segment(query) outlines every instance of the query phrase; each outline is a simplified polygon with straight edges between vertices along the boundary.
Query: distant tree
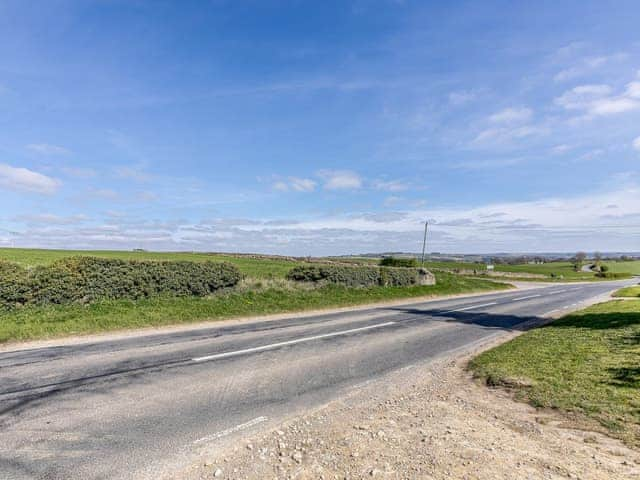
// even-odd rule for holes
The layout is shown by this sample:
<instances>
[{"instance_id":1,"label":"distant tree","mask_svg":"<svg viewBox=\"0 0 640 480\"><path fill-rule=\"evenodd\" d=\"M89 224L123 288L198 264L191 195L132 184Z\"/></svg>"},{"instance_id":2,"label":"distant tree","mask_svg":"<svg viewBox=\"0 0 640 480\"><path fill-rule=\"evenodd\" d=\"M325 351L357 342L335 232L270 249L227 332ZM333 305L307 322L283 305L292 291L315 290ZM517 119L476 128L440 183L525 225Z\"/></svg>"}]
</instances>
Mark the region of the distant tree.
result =
<instances>
[{"instance_id":1,"label":"distant tree","mask_svg":"<svg viewBox=\"0 0 640 480\"><path fill-rule=\"evenodd\" d=\"M594 255L594 259L596 264L599 264L602 260L602 254L599 252L595 252Z\"/></svg>"},{"instance_id":2,"label":"distant tree","mask_svg":"<svg viewBox=\"0 0 640 480\"><path fill-rule=\"evenodd\" d=\"M574 269L575 271L579 271L582 267L583 263L587 256L585 252L579 252L575 255L574 260Z\"/></svg>"}]
</instances>

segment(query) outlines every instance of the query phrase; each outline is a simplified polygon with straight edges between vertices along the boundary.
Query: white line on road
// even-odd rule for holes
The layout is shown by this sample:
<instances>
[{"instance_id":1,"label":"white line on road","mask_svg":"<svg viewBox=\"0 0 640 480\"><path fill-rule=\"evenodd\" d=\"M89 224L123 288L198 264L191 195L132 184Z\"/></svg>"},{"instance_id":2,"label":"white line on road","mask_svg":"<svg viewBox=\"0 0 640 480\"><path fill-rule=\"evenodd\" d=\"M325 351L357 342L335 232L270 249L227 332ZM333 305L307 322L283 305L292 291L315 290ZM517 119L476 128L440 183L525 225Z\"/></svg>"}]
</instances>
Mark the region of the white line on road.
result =
<instances>
[{"instance_id":1,"label":"white line on road","mask_svg":"<svg viewBox=\"0 0 640 480\"><path fill-rule=\"evenodd\" d=\"M533 298L541 297L543 295L539 294L535 294L537 295L532 295L521 297L519 297L511 299L511 301L516 301L528 299Z\"/></svg>"},{"instance_id":2,"label":"white line on road","mask_svg":"<svg viewBox=\"0 0 640 480\"><path fill-rule=\"evenodd\" d=\"M556 294L565 292L569 291L566 289L562 289L564 290L553 291L555 292L550 292L550 294Z\"/></svg>"},{"instance_id":3,"label":"white line on road","mask_svg":"<svg viewBox=\"0 0 640 480\"><path fill-rule=\"evenodd\" d=\"M446 311L443 313L449 313L463 311L472 309L477 308L479 308L492 305L496 305L498 303L496 302L489 302L491 303L487 303L478 305L474 305L462 308Z\"/></svg>"},{"instance_id":4,"label":"white line on road","mask_svg":"<svg viewBox=\"0 0 640 480\"><path fill-rule=\"evenodd\" d=\"M258 424L264 422L268 420L268 418L264 416L260 416L245 423L237 425L233 427L227 429L199 439L194 441L194 444L215 440L231 434Z\"/></svg>"},{"instance_id":5,"label":"white line on road","mask_svg":"<svg viewBox=\"0 0 640 480\"><path fill-rule=\"evenodd\" d=\"M378 328L389 326L394 324L397 322L391 321L383 323L362 327L324 334L275 343L256 347L233 351L193 358L192 361L196 362L200 362L240 355L250 353L257 352L294 344L343 335Z\"/></svg>"}]
</instances>

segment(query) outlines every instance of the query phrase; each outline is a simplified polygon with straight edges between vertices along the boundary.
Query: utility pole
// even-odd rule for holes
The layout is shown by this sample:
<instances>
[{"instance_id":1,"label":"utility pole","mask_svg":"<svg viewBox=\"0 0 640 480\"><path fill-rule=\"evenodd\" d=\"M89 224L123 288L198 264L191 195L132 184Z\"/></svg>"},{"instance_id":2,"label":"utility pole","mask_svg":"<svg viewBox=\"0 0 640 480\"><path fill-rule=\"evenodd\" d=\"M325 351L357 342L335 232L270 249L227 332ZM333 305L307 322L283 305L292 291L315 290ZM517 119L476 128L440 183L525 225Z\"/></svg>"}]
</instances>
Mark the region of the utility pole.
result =
<instances>
[{"instance_id":1,"label":"utility pole","mask_svg":"<svg viewBox=\"0 0 640 480\"><path fill-rule=\"evenodd\" d=\"M425 221L424 235L423 239L422 254L421 261L421 265L424 266L425 252L427 236L428 222L429 221Z\"/></svg>"}]
</instances>

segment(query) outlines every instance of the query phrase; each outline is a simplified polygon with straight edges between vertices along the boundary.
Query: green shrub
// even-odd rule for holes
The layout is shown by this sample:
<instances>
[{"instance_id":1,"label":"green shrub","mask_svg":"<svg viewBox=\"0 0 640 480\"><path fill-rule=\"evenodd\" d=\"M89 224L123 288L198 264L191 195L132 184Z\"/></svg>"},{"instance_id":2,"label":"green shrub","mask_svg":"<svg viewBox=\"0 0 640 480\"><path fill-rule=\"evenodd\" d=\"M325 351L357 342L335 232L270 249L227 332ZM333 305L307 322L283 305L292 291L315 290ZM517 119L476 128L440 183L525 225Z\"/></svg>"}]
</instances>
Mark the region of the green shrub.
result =
<instances>
[{"instance_id":1,"label":"green shrub","mask_svg":"<svg viewBox=\"0 0 640 480\"><path fill-rule=\"evenodd\" d=\"M595 274L595 276L600 278L621 279L630 278L632 274L619 272L600 271Z\"/></svg>"},{"instance_id":2,"label":"green shrub","mask_svg":"<svg viewBox=\"0 0 640 480\"><path fill-rule=\"evenodd\" d=\"M411 268L415 268L419 265L415 258L407 258L387 257L383 257L380 262L380 266L396 267Z\"/></svg>"},{"instance_id":3,"label":"green shrub","mask_svg":"<svg viewBox=\"0 0 640 480\"><path fill-rule=\"evenodd\" d=\"M145 261L110 259L90 257L69 257L45 266L40 266L28 271L14 264L0 264L0 305L6 309L28 304L48 304L89 303L96 300L137 299L164 295L179 296L205 296L219 289L236 285L242 277L236 266L227 263L174 261Z\"/></svg>"},{"instance_id":4,"label":"green shrub","mask_svg":"<svg viewBox=\"0 0 640 480\"><path fill-rule=\"evenodd\" d=\"M603 264L604 265L600 265L600 272L608 272L609 268L608 266Z\"/></svg>"},{"instance_id":5,"label":"green shrub","mask_svg":"<svg viewBox=\"0 0 640 480\"><path fill-rule=\"evenodd\" d=\"M17 264L0 260L0 307L5 309L14 307L23 304L28 296L28 271L24 268Z\"/></svg>"},{"instance_id":6,"label":"green shrub","mask_svg":"<svg viewBox=\"0 0 640 480\"><path fill-rule=\"evenodd\" d=\"M295 267L288 273L287 278L295 281L322 282L338 284L353 287L366 287L379 285L386 286L407 286L417 284L418 270L416 269L368 266L356 266L321 264L313 264L311 265L302 265Z\"/></svg>"}]
</instances>

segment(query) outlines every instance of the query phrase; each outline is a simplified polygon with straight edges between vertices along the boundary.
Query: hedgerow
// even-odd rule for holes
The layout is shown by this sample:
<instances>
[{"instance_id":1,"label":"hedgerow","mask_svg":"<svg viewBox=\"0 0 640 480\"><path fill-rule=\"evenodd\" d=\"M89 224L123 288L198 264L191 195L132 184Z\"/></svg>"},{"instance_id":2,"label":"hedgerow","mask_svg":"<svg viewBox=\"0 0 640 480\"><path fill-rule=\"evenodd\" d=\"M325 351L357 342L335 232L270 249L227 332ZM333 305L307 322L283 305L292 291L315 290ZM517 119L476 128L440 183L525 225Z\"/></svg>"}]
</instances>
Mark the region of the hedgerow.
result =
<instances>
[{"instance_id":1,"label":"hedgerow","mask_svg":"<svg viewBox=\"0 0 640 480\"><path fill-rule=\"evenodd\" d=\"M412 268L416 268L418 265L416 258L403 258L395 257L389 256L391 257L383 257L380 261L380 266L397 267Z\"/></svg>"},{"instance_id":2,"label":"hedgerow","mask_svg":"<svg viewBox=\"0 0 640 480\"><path fill-rule=\"evenodd\" d=\"M6 309L10 309L24 305L66 304L78 302L89 303L97 300L136 299L165 295L176 296L205 296L222 288L234 286L239 282L242 276L237 267L223 262L148 261L106 259L91 257L69 257L45 266L37 267L29 270L7 262L0 262L0 305Z\"/></svg>"},{"instance_id":3,"label":"hedgerow","mask_svg":"<svg viewBox=\"0 0 640 480\"><path fill-rule=\"evenodd\" d=\"M384 286L406 286L418 284L418 269L369 266L354 266L323 264L298 265L288 273L287 278L291 280L300 281L333 283L353 287L366 287L379 285Z\"/></svg>"}]
</instances>

